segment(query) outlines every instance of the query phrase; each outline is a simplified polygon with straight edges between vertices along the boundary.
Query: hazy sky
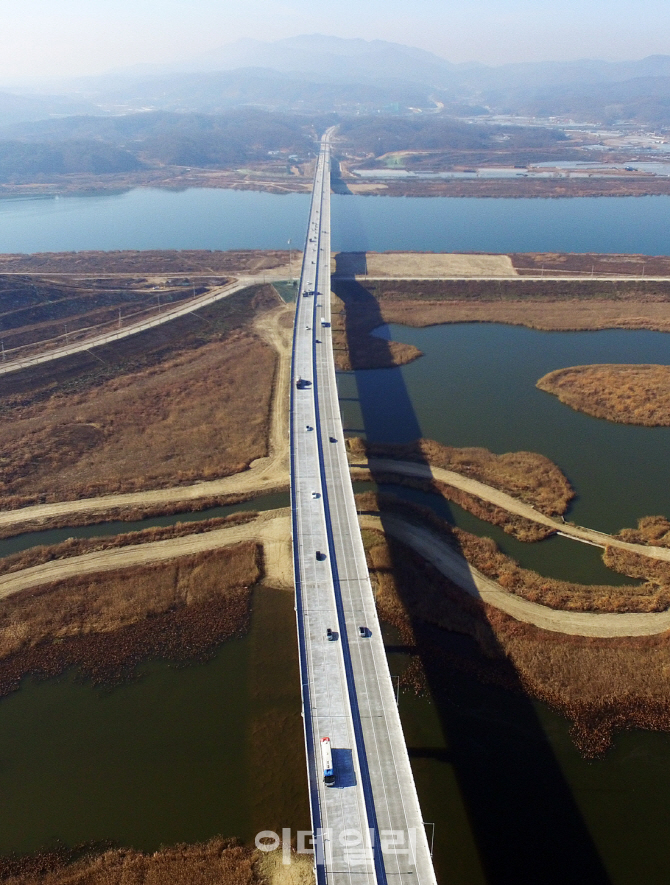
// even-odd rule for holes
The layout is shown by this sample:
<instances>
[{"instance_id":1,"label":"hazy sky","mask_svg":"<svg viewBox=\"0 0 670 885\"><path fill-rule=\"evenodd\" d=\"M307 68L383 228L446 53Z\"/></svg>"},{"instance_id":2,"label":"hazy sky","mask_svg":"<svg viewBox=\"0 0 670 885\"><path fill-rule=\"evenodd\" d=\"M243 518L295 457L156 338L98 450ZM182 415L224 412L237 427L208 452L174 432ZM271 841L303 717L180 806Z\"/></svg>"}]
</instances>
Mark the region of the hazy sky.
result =
<instances>
[{"instance_id":1,"label":"hazy sky","mask_svg":"<svg viewBox=\"0 0 670 885\"><path fill-rule=\"evenodd\" d=\"M670 3L666 0L558 0L552 4L540 0L314 0L147 0L0 0L0 81L96 73L141 62L159 62L188 58L245 36L267 40L307 33L389 40L425 48L455 62L476 60L493 65L511 61L585 58L633 59L652 54L670 54Z\"/></svg>"}]
</instances>

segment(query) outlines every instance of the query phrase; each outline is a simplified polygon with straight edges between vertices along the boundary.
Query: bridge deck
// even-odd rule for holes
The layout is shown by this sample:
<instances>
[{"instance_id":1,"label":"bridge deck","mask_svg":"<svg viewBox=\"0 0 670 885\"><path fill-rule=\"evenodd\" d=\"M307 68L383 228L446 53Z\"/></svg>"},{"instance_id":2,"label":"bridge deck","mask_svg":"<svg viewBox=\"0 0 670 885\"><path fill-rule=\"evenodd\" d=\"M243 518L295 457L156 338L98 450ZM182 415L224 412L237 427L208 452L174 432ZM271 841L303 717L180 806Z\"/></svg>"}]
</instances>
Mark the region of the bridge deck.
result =
<instances>
[{"instance_id":1,"label":"bridge deck","mask_svg":"<svg viewBox=\"0 0 670 885\"><path fill-rule=\"evenodd\" d=\"M382 885L389 881L418 885L434 885L435 878L384 649L360 533L346 455L339 406L330 327L330 153L328 132L323 140L316 173L302 275L296 311L291 398L291 455L294 561L307 756L313 828L317 836L317 875L319 882ZM336 775L335 787L324 786L319 748L323 736L331 737ZM326 639L327 627L336 633L336 641ZM359 627L368 628L361 637Z\"/></svg>"}]
</instances>

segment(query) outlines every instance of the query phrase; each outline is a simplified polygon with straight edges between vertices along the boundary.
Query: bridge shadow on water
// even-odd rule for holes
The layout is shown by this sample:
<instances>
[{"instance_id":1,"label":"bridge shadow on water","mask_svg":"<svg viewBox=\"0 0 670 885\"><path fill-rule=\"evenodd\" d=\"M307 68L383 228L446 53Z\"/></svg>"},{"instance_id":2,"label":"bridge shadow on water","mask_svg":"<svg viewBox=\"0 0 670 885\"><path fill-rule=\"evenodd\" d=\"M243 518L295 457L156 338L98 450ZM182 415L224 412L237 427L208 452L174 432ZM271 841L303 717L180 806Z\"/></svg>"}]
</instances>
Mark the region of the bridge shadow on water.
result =
<instances>
[{"instance_id":1,"label":"bridge shadow on water","mask_svg":"<svg viewBox=\"0 0 670 885\"><path fill-rule=\"evenodd\" d=\"M452 766L486 883L498 885L606 885L610 880L531 700L526 695L512 664L500 653L493 661L481 648L500 647L492 628L482 616L480 641L430 625L414 615L409 593L405 601L412 624L416 646L390 646L387 651L418 654L447 748L415 747L409 749L415 763ZM373 370L357 369L355 363L352 374L355 379L363 427L369 442L405 443L421 437L421 429L400 368ZM376 299L364 285L350 278L354 273L365 274L365 253L338 255L332 289L345 304L347 341L355 329L357 312L377 317L379 327L384 324ZM446 802L435 794L422 799L436 819L435 846L436 869L442 884L481 881L479 870L465 871L457 846L445 850L439 837L451 831ZM402 571L396 546L391 545L394 572ZM380 514L383 524L391 515L383 508ZM381 485L382 476L372 476Z\"/></svg>"}]
</instances>

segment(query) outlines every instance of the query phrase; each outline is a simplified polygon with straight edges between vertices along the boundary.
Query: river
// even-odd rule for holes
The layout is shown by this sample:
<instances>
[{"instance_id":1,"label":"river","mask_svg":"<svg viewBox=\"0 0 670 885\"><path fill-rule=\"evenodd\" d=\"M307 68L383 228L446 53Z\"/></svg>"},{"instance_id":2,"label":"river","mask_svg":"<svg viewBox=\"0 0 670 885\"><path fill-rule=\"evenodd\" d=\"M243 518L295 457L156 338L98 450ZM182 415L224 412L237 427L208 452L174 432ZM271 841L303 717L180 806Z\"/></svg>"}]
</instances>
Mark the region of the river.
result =
<instances>
[{"instance_id":1,"label":"river","mask_svg":"<svg viewBox=\"0 0 670 885\"><path fill-rule=\"evenodd\" d=\"M669 253L670 196L544 199L439 198L391 198L364 196L332 195L332 245L334 251L382 251L386 250L520 252L539 251L620 252L656 255ZM184 190L136 189L124 193L34 198L0 199L0 253L24 252L136 249L284 249L290 238L294 246L303 244L310 196L301 194L276 195L262 192L203 189Z\"/></svg>"}]
</instances>

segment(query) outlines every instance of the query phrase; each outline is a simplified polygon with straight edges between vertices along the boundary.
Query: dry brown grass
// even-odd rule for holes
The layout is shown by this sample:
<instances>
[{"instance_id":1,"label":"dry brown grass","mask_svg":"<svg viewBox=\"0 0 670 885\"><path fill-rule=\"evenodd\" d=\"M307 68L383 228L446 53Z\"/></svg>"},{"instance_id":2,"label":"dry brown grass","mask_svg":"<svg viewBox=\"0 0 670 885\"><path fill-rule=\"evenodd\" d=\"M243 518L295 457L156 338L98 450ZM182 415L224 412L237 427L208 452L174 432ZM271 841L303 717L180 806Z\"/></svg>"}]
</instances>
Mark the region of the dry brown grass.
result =
<instances>
[{"instance_id":1,"label":"dry brown grass","mask_svg":"<svg viewBox=\"0 0 670 885\"><path fill-rule=\"evenodd\" d=\"M650 256L639 254L561 253L514 253L509 256L516 272L537 275L552 275L556 273L579 273L586 276L592 273L597 276L603 274L626 274L640 276L670 276L670 259L666 256Z\"/></svg>"},{"instance_id":2,"label":"dry brown grass","mask_svg":"<svg viewBox=\"0 0 670 885\"><path fill-rule=\"evenodd\" d=\"M612 328L670 331L670 303L646 303L637 305L616 301L601 300L581 303L563 302L511 302L497 303L438 302L416 305L411 302L398 302L382 308L384 322L420 327L447 323L484 322L514 325L546 331L585 331Z\"/></svg>"},{"instance_id":3,"label":"dry brown grass","mask_svg":"<svg viewBox=\"0 0 670 885\"><path fill-rule=\"evenodd\" d=\"M220 477L243 470L251 461L266 454L272 387L276 359L274 351L254 335L240 331L229 336L225 342L206 345L194 352L185 353L141 371L124 374L77 394L56 392L45 401L27 405L6 406L0 426L0 489L5 507L161 487Z\"/></svg>"},{"instance_id":4,"label":"dry brown grass","mask_svg":"<svg viewBox=\"0 0 670 885\"><path fill-rule=\"evenodd\" d=\"M31 674L40 678L55 677L74 667L94 683L115 684L132 676L140 662L154 658L182 661L204 660L211 656L223 641L246 631L249 622L252 584L261 574L260 551L254 543L248 543L158 564L84 576L6 597L0 608L0 697L18 689L24 676Z\"/></svg>"},{"instance_id":5,"label":"dry brown grass","mask_svg":"<svg viewBox=\"0 0 670 885\"><path fill-rule=\"evenodd\" d=\"M0 601L0 659L4 659L26 648L81 635L109 633L150 618L190 606L220 600L246 610L250 588L261 576L261 555L258 546L251 541L232 547L146 566L83 576L11 595Z\"/></svg>"},{"instance_id":6,"label":"dry brown grass","mask_svg":"<svg viewBox=\"0 0 670 885\"><path fill-rule=\"evenodd\" d=\"M354 193L373 193L391 196L517 198L551 198L609 196L638 196L670 194L670 182L665 178L648 176L622 178L624 177L577 179L573 178L547 179L518 178L510 179L430 179L408 178L388 180L381 182L348 185Z\"/></svg>"},{"instance_id":7,"label":"dry brown grass","mask_svg":"<svg viewBox=\"0 0 670 885\"><path fill-rule=\"evenodd\" d=\"M540 389L557 396L559 400L574 409L596 417L618 423L648 426L670 426L670 366L656 365L632 365L600 364L572 367L556 370L542 377L535 385Z\"/></svg>"},{"instance_id":8,"label":"dry brown grass","mask_svg":"<svg viewBox=\"0 0 670 885\"><path fill-rule=\"evenodd\" d=\"M425 480L376 469L373 477L372 471L356 469L354 476L357 481L373 481L379 484L385 483L404 486L439 495L461 507L480 519L498 526L517 539L528 543L542 540L555 533L553 529L510 512L489 502L442 482L435 480Z\"/></svg>"},{"instance_id":9,"label":"dry brown grass","mask_svg":"<svg viewBox=\"0 0 670 885\"><path fill-rule=\"evenodd\" d=\"M544 577L533 571L522 568L513 560L501 553L491 539L477 537L453 528L453 533L465 558L480 571L498 583L507 591L535 603L563 611L601 612L655 612L667 610L670 606L670 570L668 564L610 548L612 555L604 557L606 565L616 571L643 579L645 583L638 585L611 586L607 585L586 585ZM636 570L629 556L635 559Z\"/></svg>"},{"instance_id":10,"label":"dry brown grass","mask_svg":"<svg viewBox=\"0 0 670 885\"><path fill-rule=\"evenodd\" d=\"M389 458L423 463L460 473L513 496L533 506L546 515L555 516L564 513L574 493L567 479L557 466L547 458L539 454L530 452L519 452L497 455L486 449L473 447L461 448L445 446L435 441L422 439L408 444L400 445L369 443L352 439L348 444L353 457Z\"/></svg>"},{"instance_id":11,"label":"dry brown grass","mask_svg":"<svg viewBox=\"0 0 670 885\"><path fill-rule=\"evenodd\" d=\"M97 885L259 885L272 882L257 872L259 852L230 840L217 837L205 843L177 845L148 854L127 848L89 854L75 861L65 852L45 852L39 855L21 859L0 861L0 880L7 885Z\"/></svg>"},{"instance_id":12,"label":"dry brown grass","mask_svg":"<svg viewBox=\"0 0 670 885\"><path fill-rule=\"evenodd\" d=\"M131 849L53 851L22 858L0 860L0 881L9 885L112 885L314 885L312 855L292 853L290 866L282 864L282 850L265 853L242 845L236 840L216 837L204 843L180 844L147 854Z\"/></svg>"},{"instance_id":13,"label":"dry brown grass","mask_svg":"<svg viewBox=\"0 0 670 885\"><path fill-rule=\"evenodd\" d=\"M641 518L638 522L638 529L633 529L627 528L620 531L615 537L630 543L644 544L646 545L664 547L670 547L670 520L663 516L652 516Z\"/></svg>"},{"instance_id":14,"label":"dry brown grass","mask_svg":"<svg viewBox=\"0 0 670 885\"><path fill-rule=\"evenodd\" d=\"M39 517L0 529L0 539L16 536L15 535L65 527L69 528L92 525L113 521L128 522L138 521L152 517L202 511L212 508L237 504L254 499L249 493L232 493L194 499L178 500L166 504L136 505L124 507L109 507L101 506L101 510L83 511L48 517ZM288 492L288 483L271 488L262 488L260 495Z\"/></svg>"},{"instance_id":15,"label":"dry brown grass","mask_svg":"<svg viewBox=\"0 0 670 885\"><path fill-rule=\"evenodd\" d=\"M243 273L256 272L288 265L289 252L278 250L232 250L228 251L192 250L149 250L143 251L127 250L110 252L92 251L0 255L0 273L90 274L97 277L106 274L135 274L150 275Z\"/></svg>"},{"instance_id":16,"label":"dry brown grass","mask_svg":"<svg viewBox=\"0 0 670 885\"><path fill-rule=\"evenodd\" d=\"M582 753L589 758L603 754L610 744L613 732L628 727L670 731L670 703L666 689L670 672L670 634L639 638L597 639L548 632L518 621L467 596L408 548L379 534L368 539L368 558L380 617L399 628L403 641L416 648L417 656L405 679L419 689L425 685L425 674L420 662L437 661L439 668L456 667L548 703L572 722L571 736ZM478 654L448 652L435 632L424 633L422 624L434 625L448 632L469 636L477 643Z\"/></svg>"},{"instance_id":17,"label":"dry brown grass","mask_svg":"<svg viewBox=\"0 0 670 885\"><path fill-rule=\"evenodd\" d=\"M670 562L654 559L631 551L614 547L607 547L603 555L603 559L606 565L618 572L647 581L647 586L651 588L656 587L659 594L666 594L670 605Z\"/></svg>"},{"instance_id":18,"label":"dry brown grass","mask_svg":"<svg viewBox=\"0 0 670 885\"><path fill-rule=\"evenodd\" d=\"M447 277L501 277L514 276L516 272L509 256L501 255L420 252L391 252L365 252L365 267L360 267L360 262L356 260L357 253L353 253L354 259L349 273L376 277L434 278L439 279ZM336 262L338 273L347 274L347 258L350 253L340 253L332 260Z\"/></svg>"},{"instance_id":19,"label":"dry brown grass","mask_svg":"<svg viewBox=\"0 0 670 885\"><path fill-rule=\"evenodd\" d=\"M565 279L561 280L527 281L520 278L516 280L398 280L359 284L356 290L344 281L336 284L337 291L350 301L350 309L357 310L357 302L362 302L367 313L373 315L372 298L377 302L377 323L396 323L417 327L444 323L491 322L519 325L542 330L593 330L611 328L670 330L670 283L663 281ZM360 292L367 293L368 298L360 299Z\"/></svg>"},{"instance_id":20,"label":"dry brown grass","mask_svg":"<svg viewBox=\"0 0 670 885\"><path fill-rule=\"evenodd\" d=\"M486 617L503 653L512 664L523 688L532 696L551 704L573 722L571 734L580 751L589 758L601 755L610 745L613 732L626 728L670 731L670 702L666 691L670 672L670 635L664 634L653 637L606 640L555 634L515 621L499 611L487 608Z\"/></svg>"}]
</instances>

